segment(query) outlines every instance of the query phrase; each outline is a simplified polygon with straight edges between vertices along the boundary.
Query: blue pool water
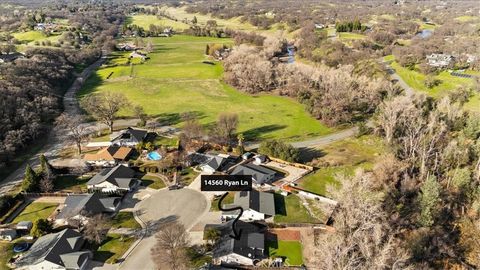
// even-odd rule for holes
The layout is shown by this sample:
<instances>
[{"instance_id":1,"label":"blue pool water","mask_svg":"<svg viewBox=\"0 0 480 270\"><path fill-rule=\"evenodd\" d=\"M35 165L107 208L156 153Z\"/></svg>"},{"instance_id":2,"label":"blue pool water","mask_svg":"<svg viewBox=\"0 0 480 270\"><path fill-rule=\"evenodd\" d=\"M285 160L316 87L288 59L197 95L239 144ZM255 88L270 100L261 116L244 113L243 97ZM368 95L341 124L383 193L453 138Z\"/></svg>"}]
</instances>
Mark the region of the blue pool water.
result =
<instances>
[{"instance_id":1,"label":"blue pool water","mask_svg":"<svg viewBox=\"0 0 480 270\"><path fill-rule=\"evenodd\" d=\"M154 152L150 152L147 154L147 158L150 160L161 160L162 158L162 157L158 152L152 151Z\"/></svg>"}]
</instances>

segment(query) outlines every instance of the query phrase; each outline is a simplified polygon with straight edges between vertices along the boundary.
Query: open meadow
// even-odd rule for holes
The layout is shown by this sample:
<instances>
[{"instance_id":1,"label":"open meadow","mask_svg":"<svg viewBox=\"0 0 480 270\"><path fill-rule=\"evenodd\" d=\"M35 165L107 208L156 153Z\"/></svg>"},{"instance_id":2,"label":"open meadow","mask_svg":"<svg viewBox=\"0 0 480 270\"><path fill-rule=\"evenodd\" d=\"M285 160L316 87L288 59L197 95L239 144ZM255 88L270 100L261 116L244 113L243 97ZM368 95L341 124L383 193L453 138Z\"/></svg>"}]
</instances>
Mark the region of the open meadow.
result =
<instances>
[{"instance_id":1,"label":"open meadow","mask_svg":"<svg viewBox=\"0 0 480 270\"><path fill-rule=\"evenodd\" d=\"M214 38L185 36L180 35L169 38L151 38L155 48L153 53L149 54L149 58L144 64L127 65L127 53L118 52L113 54L106 66L101 68L89 78L79 95L81 97L94 92L103 92L110 91L123 93L131 103L143 106L147 114L157 117L160 124L181 125L180 116L182 112L192 112L197 115L201 123L211 126L221 112L237 113L239 117L239 131L249 140L276 138L295 140L327 134L332 131L308 114L303 106L293 99L272 95L259 95L253 96L240 92L226 84L222 81L223 69L221 62L206 63L202 62L207 59L204 54L205 46L210 43L221 43L230 44L232 40ZM126 109L121 112L121 116L132 116L132 111Z\"/></svg>"}]
</instances>

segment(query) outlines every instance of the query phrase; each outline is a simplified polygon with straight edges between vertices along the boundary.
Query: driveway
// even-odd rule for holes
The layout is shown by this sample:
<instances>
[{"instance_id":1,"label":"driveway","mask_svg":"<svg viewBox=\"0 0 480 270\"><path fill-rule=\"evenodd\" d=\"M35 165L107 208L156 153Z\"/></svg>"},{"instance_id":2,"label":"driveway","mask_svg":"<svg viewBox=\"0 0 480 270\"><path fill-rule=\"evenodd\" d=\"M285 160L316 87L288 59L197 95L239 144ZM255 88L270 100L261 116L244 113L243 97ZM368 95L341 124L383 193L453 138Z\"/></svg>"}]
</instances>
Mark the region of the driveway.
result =
<instances>
[{"instance_id":1,"label":"driveway","mask_svg":"<svg viewBox=\"0 0 480 270\"><path fill-rule=\"evenodd\" d=\"M168 222L175 220L181 222L189 231L200 219L200 217L207 213L210 207L210 204L201 192L187 188L172 191L165 189L154 192L136 204L135 210L140 218L147 226L145 238L139 242L139 243L119 267L119 269L156 269L150 255L150 251L155 243L155 235L159 227Z\"/></svg>"}]
</instances>

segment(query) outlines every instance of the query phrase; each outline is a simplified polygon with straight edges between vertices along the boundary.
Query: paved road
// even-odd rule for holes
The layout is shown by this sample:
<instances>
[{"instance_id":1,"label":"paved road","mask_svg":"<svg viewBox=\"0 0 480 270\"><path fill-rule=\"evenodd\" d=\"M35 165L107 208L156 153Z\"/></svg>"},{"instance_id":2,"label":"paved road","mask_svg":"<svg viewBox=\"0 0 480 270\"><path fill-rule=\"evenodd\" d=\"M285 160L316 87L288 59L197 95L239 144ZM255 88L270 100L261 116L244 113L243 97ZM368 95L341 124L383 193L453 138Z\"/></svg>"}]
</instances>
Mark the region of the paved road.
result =
<instances>
[{"instance_id":1,"label":"paved road","mask_svg":"<svg viewBox=\"0 0 480 270\"><path fill-rule=\"evenodd\" d=\"M46 135L49 139L47 144L36 154L17 168L14 172L0 182L0 194L3 194L7 192L20 182L23 176L26 165L36 166L39 164L38 159L41 154L44 154L48 157L52 157L56 156L66 143L64 139L58 133L54 128ZM78 106L78 103L75 99L76 92L80 89L85 81L95 69L102 65L106 59L105 53L101 58L88 67L84 69L67 91L64 96L65 111L74 114L78 114L81 112Z\"/></svg>"},{"instance_id":2,"label":"paved road","mask_svg":"<svg viewBox=\"0 0 480 270\"><path fill-rule=\"evenodd\" d=\"M187 188L171 191L165 189L156 191L146 198L136 204L134 209L139 213L139 217L147 224L147 231L146 236L133 250L125 260L119 267L119 269L155 269L154 264L149 253L155 242L155 234L160 226L170 221L177 220L180 222L189 230L200 220L200 217L207 213L210 207L209 202L201 192Z\"/></svg>"},{"instance_id":3,"label":"paved road","mask_svg":"<svg viewBox=\"0 0 480 270\"><path fill-rule=\"evenodd\" d=\"M390 75L392 79L396 80L398 83L404 90L407 96L412 96L415 92L415 90L408 85L396 72L396 70L386 61L385 61L382 57L381 62L387 69L388 74Z\"/></svg>"}]
</instances>

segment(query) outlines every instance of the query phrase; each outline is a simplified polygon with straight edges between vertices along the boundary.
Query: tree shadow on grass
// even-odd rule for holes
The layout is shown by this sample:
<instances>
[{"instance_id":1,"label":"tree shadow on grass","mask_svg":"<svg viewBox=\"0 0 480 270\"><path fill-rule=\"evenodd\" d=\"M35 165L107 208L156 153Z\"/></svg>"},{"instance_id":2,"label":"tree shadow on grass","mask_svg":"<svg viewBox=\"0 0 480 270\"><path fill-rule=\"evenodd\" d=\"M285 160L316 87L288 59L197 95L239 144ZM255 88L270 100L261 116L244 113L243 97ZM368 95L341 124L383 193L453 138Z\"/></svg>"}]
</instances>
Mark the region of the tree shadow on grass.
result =
<instances>
[{"instance_id":1,"label":"tree shadow on grass","mask_svg":"<svg viewBox=\"0 0 480 270\"><path fill-rule=\"evenodd\" d=\"M275 193L274 193L275 211L276 214L279 215L286 216L287 214L285 202L285 198L281 194Z\"/></svg>"},{"instance_id":2,"label":"tree shadow on grass","mask_svg":"<svg viewBox=\"0 0 480 270\"><path fill-rule=\"evenodd\" d=\"M303 148L299 148L300 155L300 162L303 163L311 162L313 160L317 158L320 158L326 155L327 154L323 151L318 149L305 147L301 147Z\"/></svg>"},{"instance_id":3,"label":"tree shadow on grass","mask_svg":"<svg viewBox=\"0 0 480 270\"><path fill-rule=\"evenodd\" d=\"M93 71L90 75L86 80L82 87L78 90L77 95L77 96L82 97L95 92L97 88L98 87L103 84L103 79L99 76L97 72Z\"/></svg>"},{"instance_id":4,"label":"tree shadow on grass","mask_svg":"<svg viewBox=\"0 0 480 270\"><path fill-rule=\"evenodd\" d=\"M243 132L244 138L247 140L257 140L261 137L265 138L270 136L265 136L266 134L279 130L283 129L287 127L286 125L281 125L273 124L271 125L267 125L251 129Z\"/></svg>"},{"instance_id":5,"label":"tree shadow on grass","mask_svg":"<svg viewBox=\"0 0 480 270\"><path fill-rule=\"evenodd\" d=\"M184 121L184 116L189 115L187 116L198 120L205 117L204 113L199 111L187 111L189 112L177 113L163 113L151 116L155 118L156 118L156 122L160 125L164 126L175 125L180 123Z\"/></svg>"}]
</instances>

